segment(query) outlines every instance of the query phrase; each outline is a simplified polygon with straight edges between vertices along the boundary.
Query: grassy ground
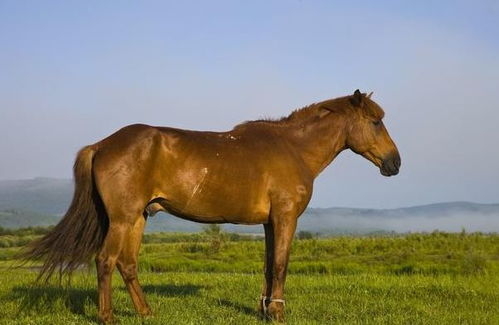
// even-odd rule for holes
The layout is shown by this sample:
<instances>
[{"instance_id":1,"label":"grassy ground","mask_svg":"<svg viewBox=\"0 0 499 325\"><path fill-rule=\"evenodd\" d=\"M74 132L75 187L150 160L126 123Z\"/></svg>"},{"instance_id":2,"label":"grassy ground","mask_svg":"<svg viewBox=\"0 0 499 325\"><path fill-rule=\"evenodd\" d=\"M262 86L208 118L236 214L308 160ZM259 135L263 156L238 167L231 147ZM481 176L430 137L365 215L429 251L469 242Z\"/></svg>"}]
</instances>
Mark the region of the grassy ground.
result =
<instances>
[{"instance_id":1,"label":"grassy ground","mask_svg":"<svg viewBox=\"0 0 499 325\"><path fill-rule=\"evenodd\" d=\"M287 324L499 324L499 236L472 234L450 234L436 233L425 235L417 234L393 237L347 237L296 241L293 247L290 274L286 286ZM260 273L263 248L262 240L235 239L231 240L222 236L199 236L151 235L145 239L141 255L140 278L155 315L144 320L143 324L262 324L255 311L262 280ZM0 248L0 324L93 324L96 320L96 283L94 271L77 273L68 288L62 288L56 285L38 286L32 284L37 273L29 269L7 269L17 248ZM113 294L115 316L121 324L136 324L142 321L134 312L131 302L119 276L115 273Z\"/></svg>"}]
</instances>

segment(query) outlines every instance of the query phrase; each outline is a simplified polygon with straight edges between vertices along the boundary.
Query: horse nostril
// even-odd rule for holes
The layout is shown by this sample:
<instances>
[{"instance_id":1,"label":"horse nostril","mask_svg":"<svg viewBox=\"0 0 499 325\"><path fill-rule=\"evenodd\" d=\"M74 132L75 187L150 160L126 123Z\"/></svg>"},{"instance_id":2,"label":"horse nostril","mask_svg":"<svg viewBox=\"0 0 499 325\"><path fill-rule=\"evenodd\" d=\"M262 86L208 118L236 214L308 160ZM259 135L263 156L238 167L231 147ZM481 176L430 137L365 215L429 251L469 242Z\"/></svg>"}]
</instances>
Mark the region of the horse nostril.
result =
<instances>
[{"instance_id":1,"label":"horse nostril","mask_svg":"<svg viewBox=\"0 0 499 325\"><path fill-rule=\"evenodd\" d=\"M381 168L384 175L389 176L393 175L397 175L399 171L401 165L401 161L400 157L398 153L394 153L390 155L383 161L382 168Z\"/></svg>"},{"instance_id":2,"label":"horse nostril","mask_svg":"<svg viewBox=\"0 0 499 325\"><path fill-rule=\"evenodd\" d=\"M382 163L380 167L381 174L385 176L389 176L398 175L401 164L401 160L400 156L397 151L387 154L385 157L382 161Z\"/></svg>"},{"instance_id":3,"label":"horse nostril","mask_svg":"<svg viewBox=\"0 0 499 325\"><path fill-rule=\"evenodd\" d=\"M392 161L392 163L395 168L398 169L400 168L401 164L401 159L398 153L397 153L393 156Z\"/></svg>"}]
</instances>

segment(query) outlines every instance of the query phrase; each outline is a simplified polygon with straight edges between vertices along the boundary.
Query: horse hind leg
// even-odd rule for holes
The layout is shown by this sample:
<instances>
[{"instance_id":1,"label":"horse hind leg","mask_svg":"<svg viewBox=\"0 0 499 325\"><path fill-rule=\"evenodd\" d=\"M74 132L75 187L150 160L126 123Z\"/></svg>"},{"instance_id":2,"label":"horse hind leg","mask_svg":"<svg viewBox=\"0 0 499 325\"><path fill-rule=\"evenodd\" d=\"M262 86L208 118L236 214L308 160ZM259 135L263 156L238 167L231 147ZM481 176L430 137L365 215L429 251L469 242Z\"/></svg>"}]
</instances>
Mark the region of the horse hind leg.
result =
<instances>
[{"instance_id":1,"label":"horse hind leg","mask_svg":"<svg viewBox=\"0 0 499 325\"><path fill-rule=\"evenodd\" d=\"M126 231L126 226L121 224L110 222L107 234L102 247L95 258L97 270L98 290L98 299L99 305L98 318L101 323L108 324L113 322L113 317L111 300L112 286L111 287L112 274L119 256L123 247Z\"/></svg>"},{"instance_id":2,"label":"horse hind leg","mask_svg":"<svg viewBox=\"0 0 499 325\"><path fill-rule=\"evenodd\" d=\"M149 306L146 301L143 291L139 283L137 274L138 256L140 247L146 219L142 216L137 219L134 225L130 228L126 237L127 238L117 262L117 267L120 272L132 300L135 308L138 313L143 316L150 315L151 311Z\"/></svg>"}]
</instances>

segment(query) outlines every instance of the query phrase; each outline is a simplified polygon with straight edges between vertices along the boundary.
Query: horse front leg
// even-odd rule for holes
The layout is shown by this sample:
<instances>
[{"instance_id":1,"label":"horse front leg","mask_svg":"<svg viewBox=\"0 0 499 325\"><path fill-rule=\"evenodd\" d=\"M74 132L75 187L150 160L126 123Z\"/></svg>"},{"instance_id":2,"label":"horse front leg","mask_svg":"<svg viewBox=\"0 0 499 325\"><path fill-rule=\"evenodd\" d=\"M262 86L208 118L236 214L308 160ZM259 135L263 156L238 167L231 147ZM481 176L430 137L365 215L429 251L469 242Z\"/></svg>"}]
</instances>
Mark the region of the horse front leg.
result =
<instances>
[{"instance_id":1,"label":"horse front leg","mask_svg":"<svg viewBox=\"0 0 499 325\"><path fill-rule=\"evenodd\" d=\"M284 295L284 288L290 251L292 242L296 228L297 220L297 216L288 216L282 215L276 218L273 218L272 222L273 224L274 246L272 272L272 276L271 280L272 286L271 294L267 308L267 315L272 319L278 322L284 322L284 308L285 304Z\"/></svg>"},{"instance_id":2,"label":"horse front leg","mask_svg":"<svg viewBox=\"0 0 499 325\"><path fill-rule=\"evenodd\" d=\"M259 300L258 311L261 316L265 318L267 311L267 307L270 301L269 298L271 297L272 287L272 276L273 264L274 242L274 238L273 227L270 221L268 224L264 224L265 236L265 246L264 269L264 281L261 295Z\"/></svg>"}]
</instances>

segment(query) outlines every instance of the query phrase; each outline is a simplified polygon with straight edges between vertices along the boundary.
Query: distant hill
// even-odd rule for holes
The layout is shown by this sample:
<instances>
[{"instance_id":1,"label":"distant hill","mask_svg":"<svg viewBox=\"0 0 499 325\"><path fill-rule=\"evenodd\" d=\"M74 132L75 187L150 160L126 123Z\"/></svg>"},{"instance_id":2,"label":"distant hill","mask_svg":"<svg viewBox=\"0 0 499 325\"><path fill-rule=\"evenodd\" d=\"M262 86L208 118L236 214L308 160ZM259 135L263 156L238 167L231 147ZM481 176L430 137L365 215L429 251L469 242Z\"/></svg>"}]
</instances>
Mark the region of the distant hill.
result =
<instances>
[{"instance_id":1,"label":"distant hill","mask_svg":"<svg viewBox=\"0 0 499 325\"><path fill-rule=\"evenodd\" d=\"M45 226L52 225L58 222L58 220L61 218L56 216L45 215L33 212L20 210L0 210L0 227L14 229L19 228L23 228L37 226Z\"/></svg>"},{"instance_id":2,"label":"distant hill","mask_svg":"<svg viewBox=\"0 0 499 325\"><path fill-rule=\"evenodd\" d=\"M69 205L73 192L73 181L66 179L44 178L35 178L26 180L4 180L0 181L0 210L6 210L10 209L14 210L33 211L40 214L53 215L60 215L64 213Z\"/></svg>"},{"instance_id":3,"label":"distant hill","mask_svg":"<svg viewBox=\"0 0 499 325\"><path fill-rule=\"evenodd\" d=\"M467 202L447 202L420 206L390 209L328 208L308 208L300 218L298 230L323 233L348 234L357 234L388 231L402 232L431 231L437 229L443 231L461 231L462 227L469 231L499 232L499 204L482 204ZM30 226L39 226L55 224L66 210L72 197L73 191L73 184L71 180L46 178L37 178L28 180L18 180L0 181L0 227L15 228ZM150 232L159 231L195 232L201 230L204 225L183 220L164 213L160 213L154 217L149 218L146 230ZM224 225L228 231L262 233L262 226Z\"/></svg>"}]
</instances>

